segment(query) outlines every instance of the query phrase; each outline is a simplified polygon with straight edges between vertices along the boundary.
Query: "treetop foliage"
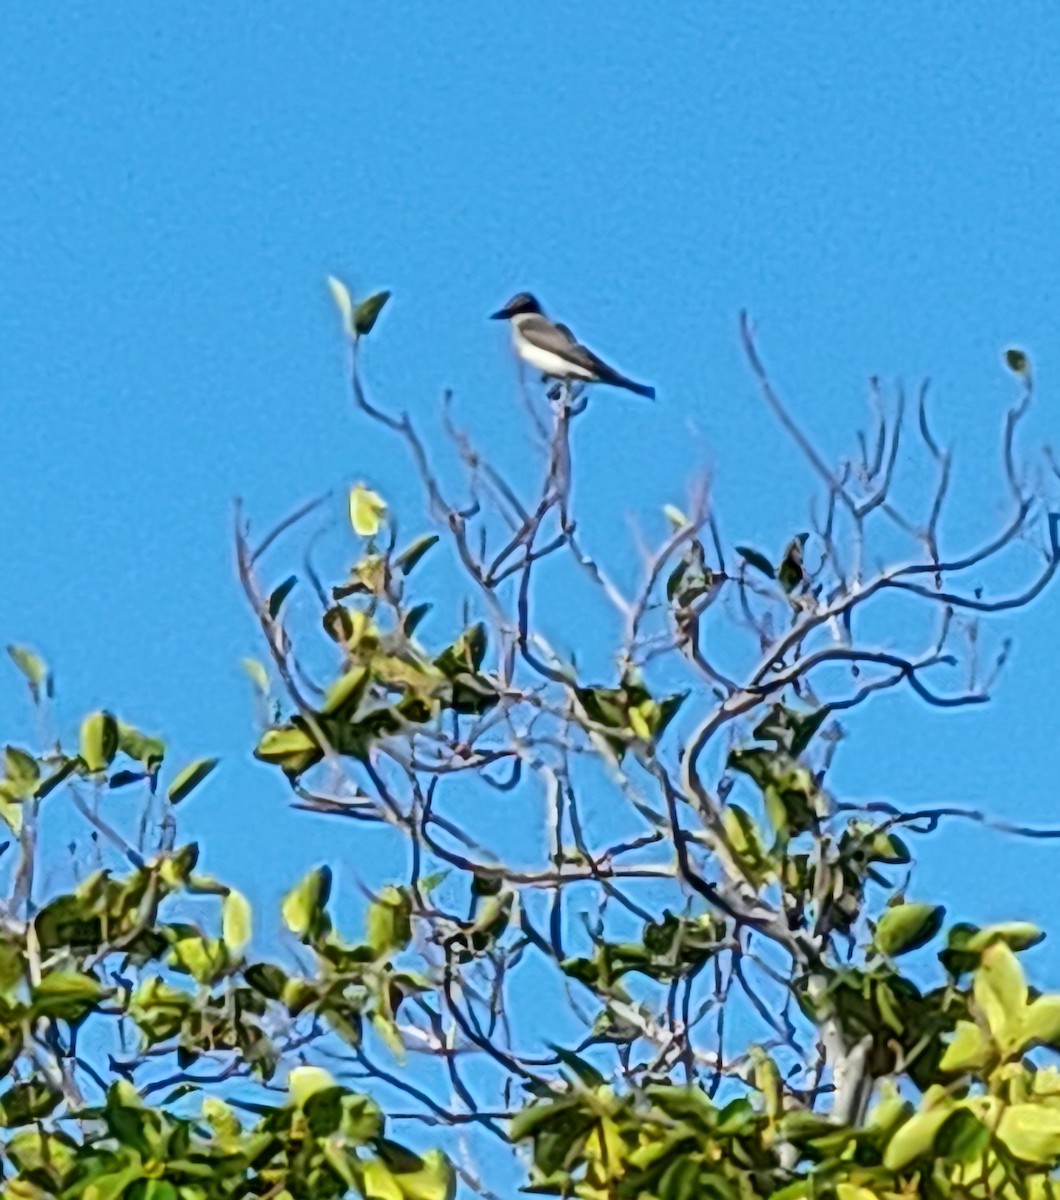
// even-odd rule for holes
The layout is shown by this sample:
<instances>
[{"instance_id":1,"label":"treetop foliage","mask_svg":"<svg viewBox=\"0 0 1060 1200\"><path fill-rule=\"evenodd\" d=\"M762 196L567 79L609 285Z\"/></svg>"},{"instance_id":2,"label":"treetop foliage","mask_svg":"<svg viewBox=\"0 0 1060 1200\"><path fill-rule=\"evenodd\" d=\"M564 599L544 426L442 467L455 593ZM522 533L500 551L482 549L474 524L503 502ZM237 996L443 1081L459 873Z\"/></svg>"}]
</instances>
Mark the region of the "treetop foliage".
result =
<instances>
[{"instance_id":1,"label":"treetop foliage","mask_svg":"<svg viewBox=\"0 0 1060 1200\"><path fill-rule=\"evenodd\" d=\"M1029 986L1019 955L1045 935L1030 923L970 926L912 888L913 842L951 820L978 820L1012 836L1027 832L957 806L915 809L836 794L830 771L848 725L883 692L905 689L920 703L943 709L983 703L1008 653L981 622L1022 609L1048 586L1059 564L1051 459L1024 466L1016 437L1034 396L1030 363L1020 350L1005 356L1018 388L1000 437L1005 520L982 546L943 548L941 528L953 457L930 433L924 388L911 435L904 394L872 386L875 426L848 461L829 467L773 387L746 319L741 338L757 386L823 491L779 554L730 543L705 487L683 508L667 506L668 534L643 560L640 590L627 596L608 568L630 549L586 546L574 512L574 433L588 396L566 387L522 389L542 470L538 492L524 495L445 413L444 430L466 472L458 485L443 481L414 422L369 399L359 355L390 294L354 301L342 283L330 281L348 343L354 414L397 438L426 493L428 522L401 538L393 507L364 480L348 490L349 531L357 552L342 578L324 579L308 551L294 570L273 567L281 546L320 509L311 502L256 542L238 513L235 563L265 651L245 664L266 716L253 753L298 808L351 833L367 825L404 848L407 873L374 890L357 932L336 918L331 863L291 880L280 913L296 951L259 947L247 898L198 870L198 848L179 839L177 806L216 795L215 757L172 766L164 742L112 710L87 713L72 735L5 747L0 799L9 868L0 931L0 1139L5 1195L33 1200L210 1200L233 1197L447 1200L460 1188L489 1197L518 1153L525 1191L595 1200L1060 1196L1060 998ZM570 577L622 628L608 677L588 676L549 636L575 595ZM49 888L40 869L42 834L58 812L75 814L100 861L67 891ZM542 836L515 859L468 826L474 804L499 815L532 812ZM910 441L936 480L926 513L908 513L895 494L896 465ZM56 695L50 669L32 649L11 645L8 652L42 718ZM459 596L424 582L422 563L447 555L464 584ZM1012 591L985 588L1030 546L1040 561ZM898 600L913 609L882 649L868 634ZM141 797L136 819L109 802L117 790ZM297 586L315 599L313 620L288 602ZM881 566L877 538L906 549ZM431 608L456 627L439 637ZM351 836L335 859L358 856Z\"/></svg>"}]
</instances>

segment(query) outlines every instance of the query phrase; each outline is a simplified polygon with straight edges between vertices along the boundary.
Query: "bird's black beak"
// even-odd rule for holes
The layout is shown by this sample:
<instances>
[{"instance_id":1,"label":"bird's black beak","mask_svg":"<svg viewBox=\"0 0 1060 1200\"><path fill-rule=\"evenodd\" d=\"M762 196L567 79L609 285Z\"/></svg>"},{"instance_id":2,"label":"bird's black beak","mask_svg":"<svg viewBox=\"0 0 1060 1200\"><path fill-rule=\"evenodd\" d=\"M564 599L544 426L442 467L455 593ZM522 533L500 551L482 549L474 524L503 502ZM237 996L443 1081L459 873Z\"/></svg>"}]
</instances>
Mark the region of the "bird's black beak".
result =
<instances>
[{"instance_id":1,"label":"bird's black beak","mask_svg":"<svg viewBox=\"0 0 1060 1200\"><path fill-rule=\"evenodd\" d=\"M509 319L512 314L510 308L503 308L490 315L489 319Z\"/></svg>"}]
</instances>

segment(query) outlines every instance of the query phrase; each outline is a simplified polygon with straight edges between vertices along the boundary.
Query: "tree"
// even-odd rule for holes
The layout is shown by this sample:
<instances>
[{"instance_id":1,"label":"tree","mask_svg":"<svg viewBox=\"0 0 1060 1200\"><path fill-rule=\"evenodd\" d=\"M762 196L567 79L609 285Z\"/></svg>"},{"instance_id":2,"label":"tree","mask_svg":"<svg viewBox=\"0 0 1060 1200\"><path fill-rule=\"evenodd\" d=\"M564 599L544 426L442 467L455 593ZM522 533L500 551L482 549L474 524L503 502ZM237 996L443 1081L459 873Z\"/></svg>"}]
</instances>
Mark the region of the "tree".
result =
<instances>
[{"instance_id":1,"label":"tree","mask_svg":"<svg viewBox=\"0 0 1060 1200\"><path fill-rule=\"evenodd\" d=\"M638 594L626 596L581 538L573 502L573 432L587 397L563 386L528 401L544 464L539 492L524 496L446 416L446 431L467 472L461 499L452 500L414 423L368 399L357 354L385 304L384 292L358 304L333 280L349 341L354 409L394 434L424 485L432 526L405 540L385 499L361 484L348 497L360 553L346 577L326 584L309 556L300 572L320 603L316 628L286 617L294 575L270 590L262 581L267 556L316 509L309 504L256 543L238 516L237 568L271 665L248 664L269 716L254 752L288 786L294 804L346 827L371 822L407 848L408 873L373 894L359 938L334 921L328 863L292 884L281 913L302 954L252 953L250 905L233 889L196 871L197 847L179 841L175 810L211 773L212 758L170 772L164 742L105 710L86 715L75 740L6 749L0 804L14 864L0 931L0 1110L5 1196L94 1200L362 1196L375 1200L444 1200L462 1183L487 1197L490 1156L524 1153L530 1191L586 1198L1060 1196L1060 1073L1041 1054L1060 1047L1060 998L1029 989L1017 955L1044 935L1032 924L947 925L940 903L906 899L912 836L985 814L850 800L832 792L829 773L846 723L888 689L910 689L923 704L946 708L984 701L1008 646L985 658L979 618L1024 607L1048 585L1060 561L1055 517L1045 507L1045 484L1020 466L1016 434L1034 393L1026 357L1008 352L1020 390L1002 430L1002 471L1011 513L982 547L945 551L938 536L952 459L930 434L924 389L917 398L918 444L937 480L925 518L911 518L891 493L907 432L903 396L876 393L878 425L840 469L828 468L774 391L746 320L742 344L762 395L824 486L816 520L776 557L728 543L705 490L688 513L669 508L670 533L648 557ZM555 638L578 585L624 629L607 676L585 672ZM38 872L43 839L72 810L97 843L102 863L70 893L48 894ZM469 829L469 801L510 810L516 801L540 806L540 838L513 856ZM974 583L1032 545L1041 564L1017 590L990 595ZM8 648L42 713L54 693L49 669L29 648ZM112 791L139 788L145 808L131 832L108 805ZM881 649L865 631L892 620L895 600L912 607L893 626L914 649ZM879 530L904 546L892 566L874 566ZM445 625L463 605L467 617L442 640L425 616L434 602ZM427 585L432 558L450 571Z\"/></svg>"}]
</instances>

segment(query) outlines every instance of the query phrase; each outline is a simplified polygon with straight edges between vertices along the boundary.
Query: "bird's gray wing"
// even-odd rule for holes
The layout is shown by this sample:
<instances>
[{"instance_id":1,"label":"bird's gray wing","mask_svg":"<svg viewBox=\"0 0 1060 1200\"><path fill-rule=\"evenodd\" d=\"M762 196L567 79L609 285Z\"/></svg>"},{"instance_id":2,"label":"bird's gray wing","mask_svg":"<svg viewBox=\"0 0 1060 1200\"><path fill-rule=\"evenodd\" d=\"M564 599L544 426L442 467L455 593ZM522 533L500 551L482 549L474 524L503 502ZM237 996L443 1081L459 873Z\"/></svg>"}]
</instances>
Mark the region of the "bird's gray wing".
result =
<instances>
[{"instance_id":1,"label":"bird's gray wing","mask_svg":"<svg viewBox=\"0 0 1060 1200\"><path fill-rule=\"evenodd\" d=\"M534 315L520 323L519 331L530 344L541 350L558 355L571 362L591 371L596 371L600 365L599 360L585 347L578 342L567 326L550 321L541 315Z\"/></svg>"}]
</instances>

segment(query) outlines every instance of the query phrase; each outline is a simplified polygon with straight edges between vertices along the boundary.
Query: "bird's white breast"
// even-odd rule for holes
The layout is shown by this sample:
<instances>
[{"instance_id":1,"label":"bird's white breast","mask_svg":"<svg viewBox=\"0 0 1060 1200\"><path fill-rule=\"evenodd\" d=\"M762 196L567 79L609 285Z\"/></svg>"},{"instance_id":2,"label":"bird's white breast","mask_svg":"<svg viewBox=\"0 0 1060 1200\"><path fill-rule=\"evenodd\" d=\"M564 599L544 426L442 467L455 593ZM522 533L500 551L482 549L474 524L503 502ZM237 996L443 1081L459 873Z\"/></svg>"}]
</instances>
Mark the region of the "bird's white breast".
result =
<instances>
[{"instance_id":1,"label":"bird's white breast","mask_svg":"<svg viewBox=\"0 0 1060 1200\"><path fill-rule=\"evenodd\" d=\"M521 333L517 324L512 322L512 339L515 350L521 359L537 370L548 376L561 379L575 378L589 380L596 378L589 370L559 355L541 348L528 341Z\"/></svg>"}]
</instances>

